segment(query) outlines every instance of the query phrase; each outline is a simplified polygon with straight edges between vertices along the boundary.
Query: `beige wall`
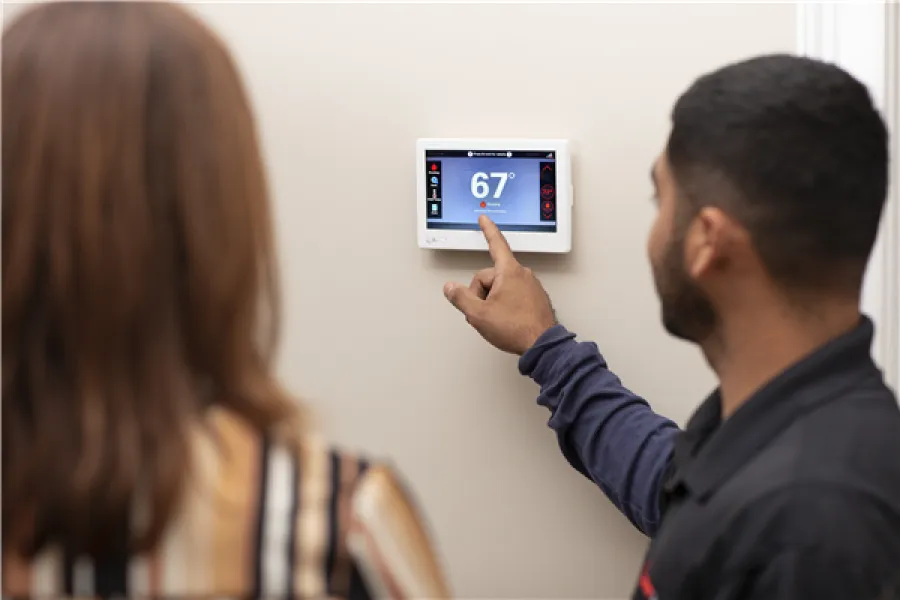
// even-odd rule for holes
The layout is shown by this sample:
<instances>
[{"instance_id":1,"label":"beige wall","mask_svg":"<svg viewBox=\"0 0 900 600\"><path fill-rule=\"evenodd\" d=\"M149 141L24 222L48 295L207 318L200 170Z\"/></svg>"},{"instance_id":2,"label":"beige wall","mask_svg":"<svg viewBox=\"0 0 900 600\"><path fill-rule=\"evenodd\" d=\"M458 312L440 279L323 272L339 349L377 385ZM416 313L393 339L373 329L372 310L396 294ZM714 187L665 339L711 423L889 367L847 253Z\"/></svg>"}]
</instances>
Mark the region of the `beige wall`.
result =
<instances>
[{"instance_id":1,"label":"beige wall","mask_svg":"<svg viewBox=\"0 0 900 600\"><path fill-rule=\"evenodd\" d=\"M595 339L623 380L664 413L682 422L714 383L698 352L663 333L643 246L653 214L647 170L666 137L669 106L694 77L727 61L765 52L794 49L794 7L789 5L457 5L429 4L203 4L195 7L230 43L244 71L259 114L274 194L284 276L286 314L280 368L288 384L313 406L332 439L392 459L404 472L426 507L460 598L611 598L628 596L646 543L591 485L565 463L546 424L547 413L534 403L537 387L518 376L515 360L488 348L442 298L441 285L448 279L467 281L473 271L487 264L484 255L436 255L416 248L413 143L418 136L564 136L574 143L576 199L573 253L567 257L525 258L547 285L563 322L586 338Z\"/></svg>"},{"instance_id":2,"label":"beige wall","mask_svg":"<svg viewBox=\"0 0 900 600\"><path fill-rule=\"evenodd\" d=\"M714 382L697 351L664 335L644 251L645 236L653 214L647 170L667 131L668 111L677 94L697 75L726 61L764 52L794 49L793 6L716 5L434 5L198 5L196 9L221 31L239 59L257 106L275 196L284 274L286 317L280 367L286 381L316 409L326 430L335 440L394 460L408 477L427 510L460 597L516 598L624 597L629 593L646 543L594 488L565 463L546 424L547 413L535 404L536 386L518 376L514 360L489 349L445 302L440 291L446 279L465 280L486 263L482 255L436 255L416 248L414 142L420 136L555 136L569 138L574 145L576 198L573 254L564 258L527 259L544 280L566 325L597 342L622 378L663 412L682 422Z\"/></svg>"},{"instance_id":3,"label":"beige wall","mask_svg":"<svg viewBox=\"0 0 900 600\"><path fill-rule=\"evenodd\" d=\"M653 213L647 169L666 136L668 112L675 97L701 72L751 54L794 49L793 6L713 5L406 5L204 5L196 7L231 43L249 81L260 118L277 207L286 296L286 315L281 370L289 384L314 406L333 439L393 459L408 476L429 514L460 597L511 598L624 597L629 593L646 543L598 492L563 461L546 421L548 414L534 403L537 387L518 376L515 361L488 348L441 297L445 279L466 280L487 261L480 255L442 255L416 249L414 139L421 136L557 136L571 139L576 157L574 251L568 258L527 258L549 289L563 321L583 336L597 340L616 372L662 412L683 422L714 381L696 350L668 338L663 331L643 247Z\"/></svg>"}]
</instances>

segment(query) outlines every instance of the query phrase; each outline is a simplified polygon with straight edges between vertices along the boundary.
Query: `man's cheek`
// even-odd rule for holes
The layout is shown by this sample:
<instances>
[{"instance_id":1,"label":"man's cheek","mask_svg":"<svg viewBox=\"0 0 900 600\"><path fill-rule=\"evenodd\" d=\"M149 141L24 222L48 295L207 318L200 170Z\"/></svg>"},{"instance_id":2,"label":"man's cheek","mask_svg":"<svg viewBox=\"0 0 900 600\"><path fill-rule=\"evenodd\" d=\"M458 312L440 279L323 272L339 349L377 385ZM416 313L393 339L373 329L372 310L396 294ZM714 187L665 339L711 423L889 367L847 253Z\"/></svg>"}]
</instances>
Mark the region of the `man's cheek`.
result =
<instances>
[{"instance_id":1,"label":"man's cheek","mask_svg":"<svg viewBox=\"0 0 900 600\"><path fill-rule=\"evenodd\" d=\"M657 256L657 250L658 246L657 239L659 236L659 221L657 218L651 227L647 238L646 249L647 256L652 265L654 264Z\"/></svg>"},{"instance_id":2,"label":"man's cheek","mask_svg":"<svg viewBox=\"0 0 900 600\"><path fill-rule=\"evenodd\" d=\"M655 271L661 265L663 260L666 246L666 241L663 237L658 222L654 227L648 240L647 251L648 258Z\"/></svg>"}]
</instances>

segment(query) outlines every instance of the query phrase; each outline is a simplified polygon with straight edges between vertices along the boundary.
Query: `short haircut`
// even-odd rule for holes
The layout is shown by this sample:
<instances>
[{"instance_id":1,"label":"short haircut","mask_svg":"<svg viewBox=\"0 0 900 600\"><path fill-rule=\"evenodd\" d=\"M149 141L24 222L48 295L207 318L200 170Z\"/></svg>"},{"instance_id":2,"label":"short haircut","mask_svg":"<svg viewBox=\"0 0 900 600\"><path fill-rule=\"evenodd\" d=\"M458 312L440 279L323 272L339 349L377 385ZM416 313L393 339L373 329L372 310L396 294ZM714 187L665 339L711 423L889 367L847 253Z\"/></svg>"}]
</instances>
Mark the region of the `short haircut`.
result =
<instances>
[{"instance_id":1,"label":"short haircut","mask_svg":"<svg viewBox=\"0 0 900 600\"><path fill-rule=\"evenodd\" d=\"M694 213L703 206L717 205L746 227L763 264L771 276L783 287L816 291L827 287L858 291L876 236L888 186L888 135L886 127L865 86L838 66L809 58L787 55L767 55L729 65L701 77L677 100L672 113L673 125L667 147L667 157L675 178L687 201L681 203Z\"/></svg>"}]
</instances>

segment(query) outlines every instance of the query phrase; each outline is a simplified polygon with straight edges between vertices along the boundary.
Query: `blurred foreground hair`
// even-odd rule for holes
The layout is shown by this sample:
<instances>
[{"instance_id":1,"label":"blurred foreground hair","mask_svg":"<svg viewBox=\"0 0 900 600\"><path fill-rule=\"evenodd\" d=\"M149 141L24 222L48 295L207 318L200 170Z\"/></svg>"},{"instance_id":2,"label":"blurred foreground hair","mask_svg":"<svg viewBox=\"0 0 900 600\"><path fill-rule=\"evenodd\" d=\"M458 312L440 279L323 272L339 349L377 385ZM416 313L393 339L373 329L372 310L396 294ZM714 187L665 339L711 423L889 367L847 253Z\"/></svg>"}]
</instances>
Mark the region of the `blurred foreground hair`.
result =
<instances>
[{"instance_id":1,"label":"blurred foreground hair","mask_svg":"<svg viewBox=\"0 0 900 600\"><path fill-rule=\"evenodd\" d=\"M31 556L51 542L94 557L155 546L178 507L191 465L190 434L212 404L231 410L261 431L280 423L300 424L297 406L281 391L269 368L278 324L276 269L266 184L253 117L238 73L223 43L185 10L173 4L134 2L76 2L39 5L10 25L2 37L2 217L3 353L2 464L4 549ZM137 503L145 520L129 523ZM130 523L134 539L117 539Z\"/></svg>"}]
</instances>

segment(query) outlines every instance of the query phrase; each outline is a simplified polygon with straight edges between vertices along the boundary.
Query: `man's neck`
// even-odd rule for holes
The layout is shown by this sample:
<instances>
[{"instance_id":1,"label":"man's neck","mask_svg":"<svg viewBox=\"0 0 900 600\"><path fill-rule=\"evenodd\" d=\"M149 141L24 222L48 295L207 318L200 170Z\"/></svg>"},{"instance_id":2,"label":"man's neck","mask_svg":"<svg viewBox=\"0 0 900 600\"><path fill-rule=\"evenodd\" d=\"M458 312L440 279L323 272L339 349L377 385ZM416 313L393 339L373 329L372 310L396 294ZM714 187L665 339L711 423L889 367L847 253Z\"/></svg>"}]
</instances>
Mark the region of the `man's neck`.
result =
<instances>
[{"instance_id":1,"label":"man's neck","mask_svg":"<svg viewBox=\"0 0 900 600\"><path fill-rule=\"evenodd\" d=\"M717 374L720 382L722 419L726 419L757 391L778 375L829 341L852 330L859 324L860 315L856 301L836 303L813 314L784 306L756 309L750 314L735 315L731 318L724 318L717 333L701 346L710 365Z\"/></svg>"}]
</instances>

